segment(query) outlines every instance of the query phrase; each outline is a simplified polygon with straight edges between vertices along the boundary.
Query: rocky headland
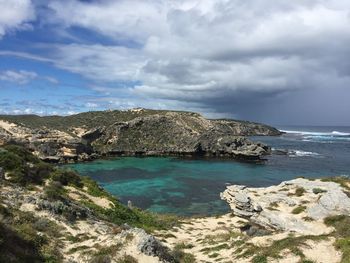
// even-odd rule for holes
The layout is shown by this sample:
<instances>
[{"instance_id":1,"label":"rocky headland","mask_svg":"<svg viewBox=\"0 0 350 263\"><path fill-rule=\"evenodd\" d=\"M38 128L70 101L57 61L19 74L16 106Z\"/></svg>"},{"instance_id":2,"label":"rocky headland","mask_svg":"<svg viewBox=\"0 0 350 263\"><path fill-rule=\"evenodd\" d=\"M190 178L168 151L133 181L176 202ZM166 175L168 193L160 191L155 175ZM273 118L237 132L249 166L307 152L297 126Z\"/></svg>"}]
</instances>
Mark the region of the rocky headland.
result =
<instances>
[{"instance_id":1,"label":"rocky headland","mask_svg":"<svg viewBox=\"0 0 350 263\"><path fill-rule=\"evenodd\" d=\"M265 125L251 122L230 120L210 120L196 113L172 111L163 111L140 109L134 109L125 111L112 111L88 112L64 117L60 116L51 116L41 117L34 115L10 116L4 115L0 116L0 144L14 142L24 145L43 160L62 163L88 160L107 155L156 155L207 156L228 157L238 159L259 159L264 155L269 154L271 150L268 146L250 141L246 136L257 135L280 135L281 133L275 128Z\"/></svg>"}]
</instances>

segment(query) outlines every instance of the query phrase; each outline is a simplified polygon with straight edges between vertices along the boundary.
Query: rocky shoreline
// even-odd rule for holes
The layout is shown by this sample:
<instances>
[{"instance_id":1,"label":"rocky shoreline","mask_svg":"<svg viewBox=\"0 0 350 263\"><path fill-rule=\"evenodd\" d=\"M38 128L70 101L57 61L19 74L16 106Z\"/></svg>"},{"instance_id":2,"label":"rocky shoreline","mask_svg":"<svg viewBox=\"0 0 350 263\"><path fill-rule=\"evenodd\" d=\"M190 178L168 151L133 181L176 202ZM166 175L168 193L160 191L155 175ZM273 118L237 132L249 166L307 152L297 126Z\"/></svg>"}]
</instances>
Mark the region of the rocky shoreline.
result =
<instances>
[{"instance_id":1,"label":"rocky shoreline","mask_svg":"<svg viewBox=\"0 0 350 263\"><path fill-rule=\"evenodd\" d=\"M308 262L331 263L349 262L348 245L350 238L348 227L350 220L350 178L336 177L335 178L313 179L306 179L300 178L283 182L279 185L261 188L250 188L240 185L231 185L221 194L221 198L227 202L232 209L232 213L220 216L188 219L182 224L171 231L160 231L156 234L168 247L173 248L181 244L185 252L193 254L198 262L254 262L293 263Z\"/></svg>"},{"instance_id":2,"label":"rocky shoreline","mask_svg":"<svg viewBox=\"0 0 350 263\"><path fill-rule=\"evenodd\" d=\"M225 157L244 160L260 160L263 156L271 153L271 148L263 144L250 141L244 136L259 135L263 136L268 135L276 136L282 134L276 129L266 125L251 122L228 120L209 120L196 113L187 112L159 111L140 109L125 111L88 112L65 117L55 116L41 117L33 115L15 116L0 116L0 144L11 143L17 143L23 145L46 162L63 163L88 161L105 156L192 156Z\"/></svg>"}]
</instances>

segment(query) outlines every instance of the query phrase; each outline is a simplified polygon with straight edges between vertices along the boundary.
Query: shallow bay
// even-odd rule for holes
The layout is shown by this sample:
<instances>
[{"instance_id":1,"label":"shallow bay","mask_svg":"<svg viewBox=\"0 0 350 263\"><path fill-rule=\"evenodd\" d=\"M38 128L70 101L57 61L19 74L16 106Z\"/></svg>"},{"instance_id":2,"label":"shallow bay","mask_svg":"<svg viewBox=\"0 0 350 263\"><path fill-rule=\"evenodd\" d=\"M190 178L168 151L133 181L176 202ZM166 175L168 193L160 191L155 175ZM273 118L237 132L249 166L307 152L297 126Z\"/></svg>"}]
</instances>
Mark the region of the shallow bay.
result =
<instances>
[{"instance_id":1,"label":"shallow bay","mask_svg":"<svg viewBox=\"0 0 350 263\"><path fill-rule=\"evenodd\" d=\"M89 176L99 182L106 190L115 195L125 204L130 199L135 206L156 212L165 213L174 213L180 215L212 215L227 212L229 207L220 199L219 195L225 188L227 184L242 184L252 186L267 186L300 176L309 177L315 177L349 175L350 159L350 142L346 136L336 137L329 141L325 141L325 137L319 141L310 139L310 134L305 135L294 133L276 137L257 137L252 139L262 141L275 148L293 150L287 155L271 155L264 163L244 163L231 160L209 159L185 159L162 157L122 157L70 165L69 166L84 175ZM316 134L315 139L323 136L330 136Z\"/></svg>"}]
</instances>

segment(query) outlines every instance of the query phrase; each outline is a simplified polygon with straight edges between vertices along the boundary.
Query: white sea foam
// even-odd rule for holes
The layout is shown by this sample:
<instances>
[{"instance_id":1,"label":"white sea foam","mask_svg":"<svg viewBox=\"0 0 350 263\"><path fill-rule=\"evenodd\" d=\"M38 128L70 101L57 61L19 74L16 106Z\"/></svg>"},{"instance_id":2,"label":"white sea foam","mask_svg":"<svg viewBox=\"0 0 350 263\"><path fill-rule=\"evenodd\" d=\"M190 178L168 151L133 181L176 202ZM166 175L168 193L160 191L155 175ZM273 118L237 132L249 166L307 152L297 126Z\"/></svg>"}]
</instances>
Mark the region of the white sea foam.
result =
<instances>
[{"instance_id":1,"label":"white sea foam","mask_svg":"<svg viewBox=\"0 0 350 263\"><path fill-rule=\"evenodd\" d=\"M303 138L310 141L325 142L343 141L350 141L350 137L348 136L306 136Z\"/></svg>"},{"instance_id":2,"label":"white sea foam","mask_svg":"<svg viewBox=\"0 0 350 263\"><path fill-rule=\"evenodd\" d=\"M350 133L339 132L337 131L333 131L332 134L338 136L350 136Z\"/></svg>"},{"instance_id":3,"label":"white sea foam","mask_svg":"<svg viewBox=\"0 0 350 263\"><path fill-rule=\"evenodd\" d=\"M320 156L320 154L315 152L304 151L300 150L291 150L288 152L289 156L294 157L311 157Z\"/></svg>"},{"instance_id":4,"label":"white sea foam","mask_svg":"<svg viewBox=\"0 0 350 263\"><path fill-rule=\"evenodd\" d=\"M314 136L350 136L350 133L341 132L337 131L327 132L315 132L305 131L287 130L281 130L281 132L283 132L293 134L307 135Z\"/></svg>"}]
</instances>

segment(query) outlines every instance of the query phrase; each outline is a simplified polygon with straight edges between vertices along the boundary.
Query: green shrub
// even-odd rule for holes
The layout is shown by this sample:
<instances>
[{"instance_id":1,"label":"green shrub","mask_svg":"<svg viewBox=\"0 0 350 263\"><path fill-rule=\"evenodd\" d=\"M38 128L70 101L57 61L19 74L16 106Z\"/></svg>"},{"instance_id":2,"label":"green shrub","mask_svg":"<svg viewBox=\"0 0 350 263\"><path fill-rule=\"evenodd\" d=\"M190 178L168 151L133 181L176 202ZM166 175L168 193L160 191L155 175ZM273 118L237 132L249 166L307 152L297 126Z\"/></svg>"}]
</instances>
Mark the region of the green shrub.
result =
<instances>
[{"instance_id":1,"label":"green shrub","mask_svg":"<svg viewBox=\"0 0 350 263\"><path fill-rule=\"evenodd\" d=\"M7 150L7 151L17 155L23 162L27 163L27 162L35 164L41 162L40 160L29 151L22 146L18 145L13 145L12 144L4 146L4 149Z\"/></svg>"},{"instance_id":2,"label":"green shrub","mask_svg":"<svg viewBox=\"0 0 350 263\"><path fill-rule=\"evenodd\" d=\"M2 167L6 170L4 171L10 171L21 167L23 163L22 159L14 153L6 151L1 151L0 154L0 167Z\"/></svg>"},{"instance_id":3,"label":"green shrub","mask_svg":"<svg viewBox=\"0 0 350 263\"><path fill-rule=\"evenodd\" d=\"M37 231L44 232L48 230L51 226L51 224L49 223L51 223L48 219L44 218L39 218L33 225L33 226Z\"/></svg>"},{"instance_id":4,"label":"green shrub","mask_svg":"<svg viewBox=\"0 0 350 263\"><path fill-rule=\"evenodd\" d=\"M333 177L325 178L321 179L322 182L334 182L340 184L342 187L348 189L346 190L350 190L350 178L346 176L335 176L337 177Z\"/></svg>"},{"instance_id":5,"label":"green shrub","mask_svg":"<svg viewBox=\"0 0 350 263\"><path fill-rule=\"evenodd\" d=\"M82 177L83 184L87 187L87 190L88 194L89 194L96 197L110 197L110 196L103 188L99 186L97 182L88 177Z\"/></svg>"},{"instance_id":6,"label":"green shrub","mask_svg":"<svg viewBox=\"0 0 350 263\"><path fill-rule=\"evenodd\" d=\"M125 223L137 227L144 228L145 230L150 232L157 229L168 229L174 226L179 223L179 218L175 216L169 215L161 215L155 214L136 208L131 209L123 205L116 200L111 200L114 205L112 208L104 208L90 202L84 201L82 203L93 211L99 217L116 224L121 225Z\"/></svg>"},{"instance_id":7,"label":"green shrub","mask_svg":"<svg viewBox=\"0 0 350 263\"><path fill-rule=\"evenodd\" d=\"M313 188L313 190L312 190L314 194L324 193L328 191L327 190L319 188Z\"/></svg>"},{"instance_id":8,"label":"green shrub","mask_svg":"<svg viewBox=\"0 0 350 263\"><path fill-rule=\"evenodd\" d=\"M298 187L295 192L295 195L299 197L302 196L304 196L302 195L306 192L304 188L302 187Z\"/></svg>"},{"instance_id":9,"label":"green shrub","mask_svg":"<svg viewBox=\"0 0 350 263\"><path fill-rule=\"evenodd\" d=\"M40 252L39 248L34 240L27 240L15 231L9 227L4 225L0 221L0 262L44 262L44 259Z\"/></svg>"},{"instance_id":10,"label":"green shrub","mask_svg":"<svg viewBox=\"0 0 350 263\"><path fill-rule=\"evenodd\" d=\"M175 246L175 249L179 249L177 250L184 249L190 249L194 247L195 246L191 244L187 244L183 242L179 243L178 242Z\"/></svg>"},{"instance_id":11,"label":"green shrub","mask_svg":"<svg viewBox=\"0 0 350 263\"><path fill-rule=\"evenodd\" d=\"M108 255L96 255L94 256L93 256L91 260L90 259L89 263L110 263L111 261L111 257ZM119 262L118 260L117 262Z\"/></svg>"},{"instance_id":12,"label":"green shrub","mask_svg":"<svg viewBox=\"0 0 350 263\"><path fill-rule=\"evenodd\" d=\"M137 259L133 257L130 255L124 255L123 257L117 260L117 263L138 263Z\"/></svg>"},{"instance_id":13,"label":"green shrub","mask_svg":"<svg viewBox=\"0 0 350 263\"><path fill-rule=\"evenodd\" d=\"M253 256L252 263L267 263L268 261L267 262L267 257L263 255L258 255L254 257Z\"/></svg>"},{"instance_id":14,"label":"green shrub","mask_svg":"<svg viewBox=\"0 0 350 263\"><path fill-rule=\"evenodd\" d=\"M65 194L65 192L63 188L61 183L56 181L51 181L45 188L45 197L49 200L51 201L62 200Z\"/></svg>"},{"instance_id":15,"label":"green shrub","mask_svg":"<svg viewBox=\"0 0 350 263\"><path fill-rule=\"evenodd\" d=\"M216 252L214 253L209 255L208 257L211 258L217 258L220 254Z\"/></svg>"},{"instance_id":16,"label":"green shrub","mask_svg":"<svg viewBox=\"0 0 350 263\"><path fill-rule=\"evenodd\" d=\"M0 152L0 167L3 167L8 173L9 171L10 179L13 183L17 183L23 186L26 186L30 184L42 184L44 180L48 178L53 169L51 165L41 161L30 152L21 146L15 145L6 145Z\"/></svg>"},{"instance_id":17,"label":"green shrub","mask_svg":"<svg viewBox=\"0 0 350 263\"><path fill-rule=\"evenodd\" d=\"M11 214L11 213L8 208L7 208L1 204L0 205L0 215L2 215L4 217L10 216Z\"/></svg>"},{"instance_id":18,"label":"green shrub","mask_svg":"<svg viewBox=\"0 0 350 263\"><path fill-rule=\"evenodd\" d=\"M305 211L307 207L305 206L299 206L297 207L292 210L292 214L299 214Z\"/></svg>"},{"instance_id":19,"label":"green shrub","mask_svg":"<svg viewBox=\"0 0 350 263\"><path fill-rule=\"evenodd\" d=\"M185 253L182 249L174 248L174 249L171 254L172 257L174 258L175 262L184 263L194 263L196 261L194 255L193 255L189 253Z\"/></svg>"},{"instance_id":20,"label":"green shrub","mask_svg":"<svg viewBox=\"0 0 350 263\"><path fill-rule=\"evenodd\" d=\"M340 237L345 237L350 238L350 216L346 215L338 215L336 216L331 216L324 219L325 224L329 226L333 226L336 230L336 234Z\"/></svg>"},{"instance_id":21,"label":"green shrub","mask_svg":"<svg viewBox=\"0 0 350 263\"><path fill-rule=\"evenodd\" d=\"M61 184L65 186L69 185L73 185L80 188L83 187L83 184L80 176L75 172L74 171L57 169L51 174L51 178L52 180L60 182Z\"/></svg>"},{"instance_id":22,"label":"green shrub","mask_svg":"<svg viewBox=\"0 0 350 263\"><path fill-rule=\"evenodd\" d=\"M48 178L52 170L53 169L51 165L41 162L34 165L32 164L26 164L21 167L16 169L9 173L10 175L10 181L16 183L17 183L23 186L26 186L30 184L34 184L39 185L43 184L44 180Z\"/></svg>"},{"instance_id":23,"label":"green shrub","mask_svg":"<svg viewBox=\"0 0 350 263\"><path fill-rule=\"evenodd\" d=\"M343 238L336 240L335 245L336 248L342 251L342 258L341 263L346 263L350 262L350 238Z\"/></svg>"}]
</instances>

